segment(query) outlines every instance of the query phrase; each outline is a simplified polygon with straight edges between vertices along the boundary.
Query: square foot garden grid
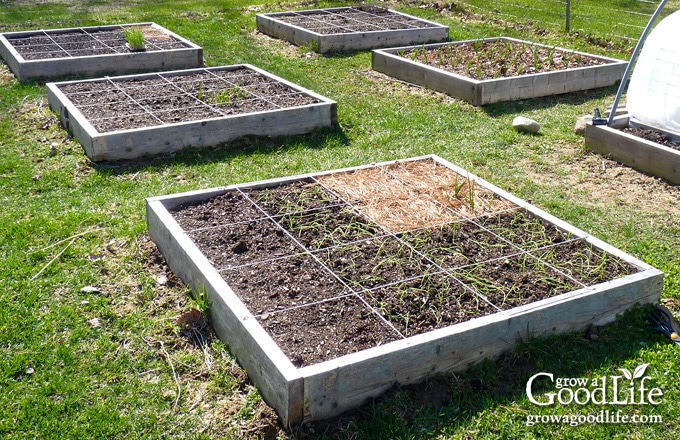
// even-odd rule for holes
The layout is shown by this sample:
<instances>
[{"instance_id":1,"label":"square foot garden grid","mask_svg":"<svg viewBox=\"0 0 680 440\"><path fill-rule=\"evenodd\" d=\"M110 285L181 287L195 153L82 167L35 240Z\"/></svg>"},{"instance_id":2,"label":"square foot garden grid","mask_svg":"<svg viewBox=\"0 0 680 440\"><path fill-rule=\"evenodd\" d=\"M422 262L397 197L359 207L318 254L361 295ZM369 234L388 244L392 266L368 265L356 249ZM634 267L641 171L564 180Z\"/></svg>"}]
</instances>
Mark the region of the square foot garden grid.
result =
<instances>
[{"instance_id":1,"label":"square foot garden grid","mask_svg":"<svg viewBox=\"0 0 680 440\"><path fill-rule=\"evenodd\" d=\"M587 124L585 134L585 143L588 148L597 153L639 170L662 178L675 184L680 184L680 134L665 132L656 127L652 127L632 120L629 115L621 115L614 118L611 126ZM650 141L648 136L643 137L628 133L624 129L636 128L646 131L656 133L660 142ZM661 144L664 140L674 147Z\"/></svg>"},{"instance_id":2,"label":"square foot garden grid","mask_svg":"<svg viewBox=\"0 0 680 440\"><path fill-rule=\"evenodd\" d=\"M107 75L117 75L164 70L196 68L203 65L202 48L172 32L152 22L104 26L11 32L0 34L0 54L19 81L38 80L45 80L70 77L93 77ZM146 43L144 51L132 51L126 45L125 30L141 30Z\"/></svg>"},{"instance_id":3,"label":"square foot garden grid","mask_svg":"<svg viewBox=\"0 0 680 440\"><path fill-rule=\"evenodd\" d=\"M391 77L438 91L479 106L497 102L546 96L610 86L620 81L627 65L625 61L504 37L415 46L394 47L374 50L372 54L372 68Z\"/></svg>"},{"instance_id":4,"label":"square foot garden grid","mask_svg":"<svg viewBox=\"0 0 680 440\"><path fill-rule=\"evenodd\" d=\"M349 7L262 14L257 14L256 19L258 30L273 37L285 40L298 46L306 46L320 53L363 50L400 45L448 41L449 27L391 10L375 6L359 6Z\"/></svg>"},{"instance_id":5,"label":"square foot garden grid","mask_svg":"<svg viewBox=\"0 0 680 440\"><path fill-rule=\"evenodd\" d=\"M136 158L145 155L173 152L189 146L213 146L247 135L276 136L308 133L319 127L335 125L337 121L337 106L335 102L251 65L228 66L54 83L47 83L48 102L51 108L60 115L61 124L83 145L86 154L92 161L111 161Z\"/></svg>"},{"instance_id":6,"label":"square foot garden grid","mask_svg":"<svg viewBox=\"0 0 680 440\"><path fill-rule=\"evenodd\" d=\"M396 384L416 383L437 372L462 370L483 359L496 357L514 346L518 340L581 330L588 326L605 324L636 304L658 302L662 289L663 273L515 197L436 156L426 157L146 199L149 233L173 271L193 289L208 293L212 324L286 425L333 416L373 398Z\"/></svg>"}]
</instances>

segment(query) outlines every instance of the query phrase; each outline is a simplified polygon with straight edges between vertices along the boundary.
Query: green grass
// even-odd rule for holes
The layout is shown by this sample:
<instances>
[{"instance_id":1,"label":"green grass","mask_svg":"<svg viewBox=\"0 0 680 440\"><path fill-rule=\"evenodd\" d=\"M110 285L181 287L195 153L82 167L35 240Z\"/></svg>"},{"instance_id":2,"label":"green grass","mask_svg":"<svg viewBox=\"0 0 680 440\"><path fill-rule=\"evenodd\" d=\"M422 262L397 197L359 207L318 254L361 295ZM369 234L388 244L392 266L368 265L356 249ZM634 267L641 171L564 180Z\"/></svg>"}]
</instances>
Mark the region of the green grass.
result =
<instances>
[{"instance_id":1,"label":"green grass","mask_svg":"<svg viewBox=\"0 0 680 440\"><path fill-rule=\"evenodd\" d=\"M370 53L306 56L307 49L263 37L255 31L255 12L281 11L282 6L271 0L205 1L42 2L13 1L0 3L0 31L154 21L202 46L208 66L248 62L338 101L339 126L308 135L269 139L248 138L210 149L187 149L171 157L156 157L125 164L90 165L77 142L69 138L47 106L43 84L19 84L8 74L0 72L0 292L0 438L55 438L299 438L672 438L678 436L680 351L649 328L645 310L635 310L599 332L597 343L577 333L547 340L530 340L497 361L487 361L464 373L433 378L421 386L398 388L339 420L289 430L269 424L271 413L224 345L215 338L199 346L183 336L176 319L198 304L172 279L166 283L158 281L165 269L152 259L144 215L145 197L435 153L665 271L664 298L676 313L680 311L679 189L640 174L628 180L600 172L600 159L584 151L583 140L571 131L577 117L612 104L616 88L476 108L446 96L391 81L370 71ZM663 403L653 407L621 409L625 412L663 415L663 425L591 425L572 427L562 424L525 426L527 414L588 414L600 407L537 407L527 400L523 387L530 376L542 370L563 377L612 375L648 362L652 383L664 389ZM452 39L505 35L625 58L627 44L597 45L598 38L606 38L606 21L628 19L601 2L578 3L594 10L585 35L566 34L540 25L523 26L524 19L499 23L443 14L415 3L392 5L399 10L450 25ZM509 125L517 114L534 118L543 125L542 136L517 134ZM347 5L351 3L323 1L284 7L301 9ZM646 7L639 2L621 3L616 9ZM621 187L623 191L598 194L592 192Z\"/></svg>"},{"instance_id":2,"label":"green grass","mask_svg":"<svg viewBox=\"0 0 680 440\"><path fill-rule=\"evenodd\" d=\"M633 47L660 2L632 0L621 0L610 2L604 5L596 0L581 0L570 2L570 33L576 43L582 42L617 51L626 51ZM535 32L565 32L567 14L565 1L553 1L538 3L531 0L501 0L494 2L493 7L483 0L464 0L454 3L456 9L479 16L486 20L494 21L504 27L518 30L529 29ZM660 17L666 17L680 6L678 0L670 0L661 12Z\"/></svg>"}]
</instances>

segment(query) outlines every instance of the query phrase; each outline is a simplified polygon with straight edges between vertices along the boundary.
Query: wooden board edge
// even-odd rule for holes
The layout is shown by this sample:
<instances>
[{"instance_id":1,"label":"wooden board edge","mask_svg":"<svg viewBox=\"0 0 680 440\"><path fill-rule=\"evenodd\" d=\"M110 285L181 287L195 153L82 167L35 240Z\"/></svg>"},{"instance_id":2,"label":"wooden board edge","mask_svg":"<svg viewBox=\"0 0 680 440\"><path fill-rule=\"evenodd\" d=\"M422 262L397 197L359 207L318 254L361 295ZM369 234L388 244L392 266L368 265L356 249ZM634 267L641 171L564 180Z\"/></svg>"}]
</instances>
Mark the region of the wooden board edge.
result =
<instances>
[{"instance_id":1,"label":"wooden board edge","mask_svg":"<svg viewBox=\"0 0 680 440\"><path fill-rule=\"evenodd\" d=\"M302 377L287 357L261 326L222 278L174 220L163 204L163 200L153 199L146 199L146 212L149 236L156 245L173 272L195 291L203 291L209 295L209 310L213 327L222 340L229 345L230 349L255 383L264 399L276 410L284 425L299 423L302 418Z\"/></svg>"},{"instance_id":2,"label":"wooden board edge","mask_svg":"<svg viewBox=\"0 0 680 440\"><path fill-rule=\"evenodd\" d=\"M659 273L652 273L634 282L621 282L606 290L591 289L576 296L519 310L468 326L460 326L453 332L431 332L420 338L415 337L387 344L381 350L374 350L371 357L343 358L342 362L321 364L300 370L304 377L305 393L305 417L310 420L328 418L364 403L368 399L376 397L394 384L405 385L420 382L432 374L465 370L483 359L493 359L515 347L517 343L539 337L585 330L589 325L604 325L611 322L626 311L636 306L658 302L663 286L663 280Z\"/></svg>"}]
</instances>

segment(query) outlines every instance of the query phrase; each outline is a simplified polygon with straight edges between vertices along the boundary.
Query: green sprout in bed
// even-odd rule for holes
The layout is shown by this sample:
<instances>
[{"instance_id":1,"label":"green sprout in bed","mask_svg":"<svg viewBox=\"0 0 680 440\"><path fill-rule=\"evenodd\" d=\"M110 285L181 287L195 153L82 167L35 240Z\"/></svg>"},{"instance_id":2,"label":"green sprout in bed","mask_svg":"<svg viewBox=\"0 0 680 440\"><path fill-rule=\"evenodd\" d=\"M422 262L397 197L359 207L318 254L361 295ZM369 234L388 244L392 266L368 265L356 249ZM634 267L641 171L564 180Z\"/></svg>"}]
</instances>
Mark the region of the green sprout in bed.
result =
<instances>
[{"instance_id":1,"label":"green sprout in bed","mask_svg":"<svg viewBox=\"0 0 680 440\"><path fill-rule=\"evenodd\" d=\"M124 31L126 40L128 45L129 49L133 51L137 51L144 50L146 42L142 30L135 28L127 29Z\"/></svg>"}]
</instances>

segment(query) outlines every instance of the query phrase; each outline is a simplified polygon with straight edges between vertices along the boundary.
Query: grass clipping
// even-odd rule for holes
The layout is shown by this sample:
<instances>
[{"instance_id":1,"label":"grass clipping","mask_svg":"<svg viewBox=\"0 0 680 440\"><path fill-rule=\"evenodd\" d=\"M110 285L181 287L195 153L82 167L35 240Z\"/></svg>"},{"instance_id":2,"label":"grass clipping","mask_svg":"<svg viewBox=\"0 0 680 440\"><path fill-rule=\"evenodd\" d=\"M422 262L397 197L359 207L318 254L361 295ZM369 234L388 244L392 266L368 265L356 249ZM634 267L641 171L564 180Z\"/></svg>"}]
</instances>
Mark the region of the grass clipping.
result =
<instances>
[{"instance_id":1,"label":"grass clipping","mask_svg":"<svg viewBox=\"0 0 680 440\"><path fill-rule=\"evenodd\" d=\"M515 206L512 202L504 199L477 184L468 177L459 174L437 163L432 159L415 161L399 162L383 167L371 167L348 172L330 174L316 178L319 182L336 192L343 198L354 205L365 215L390 232L397 233L420 228L437 226L483 215L499 212Z\"/></svg>"}]
</instances>

